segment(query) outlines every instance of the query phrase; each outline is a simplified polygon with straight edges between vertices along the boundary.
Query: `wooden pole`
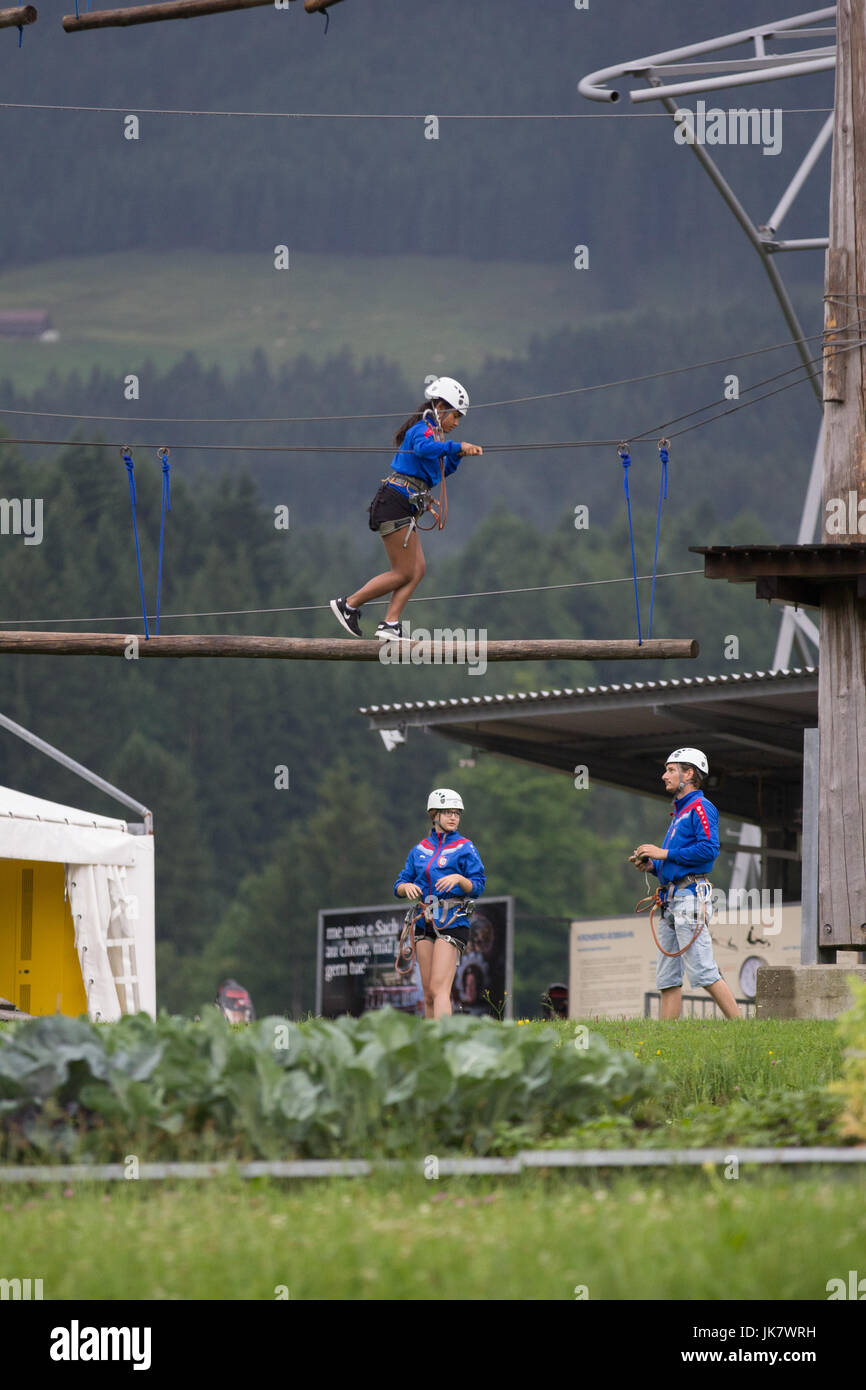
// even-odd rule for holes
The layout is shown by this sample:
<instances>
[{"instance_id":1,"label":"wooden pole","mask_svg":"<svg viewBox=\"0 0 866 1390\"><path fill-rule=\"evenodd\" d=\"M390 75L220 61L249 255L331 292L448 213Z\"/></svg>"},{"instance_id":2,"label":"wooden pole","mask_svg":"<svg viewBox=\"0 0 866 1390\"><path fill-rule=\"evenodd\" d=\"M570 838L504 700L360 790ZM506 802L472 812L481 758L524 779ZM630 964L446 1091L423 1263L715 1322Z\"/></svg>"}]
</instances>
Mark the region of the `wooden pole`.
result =
<instances>
[{"instance_id":1,"label":"wooden pole","mask_svg":"<svg viewBox=\"0 0 866 1390\"><path fill-rule=\"evenodd\" d=\"M376 640L291 638L271 636L220 635L161 635L145 640L143 636L97 633L33 632L0 632L0 654L84 655L97 656L191 658L259 658L304 660L400 662L402 647L409 646L405 664L465 664L478 662L479 656L489 662L544 660L562 660L693 659L699 654L697 640L650 639L639 645L636 640L504 640L483 642L458 640L384 644ZM383 646L388 646L388 659L383 658Z\"/></svg>"},{"instance_id":2,"label":"wooden pole","mask_svg":"<svg viewBox=\"0 0 866 1390\"><path fill-rule=\"evenodd\" d=\"M326 10L335 4L343 2L340 0L304 0L304 6L307 13L321 12Z\"/></svg>"},{"instance_id":3,"label":"wooden pole","mask_svg":"<svg viewBox=\"0 0 866 1390\"><path fill-rule=\"evenodd\" d=\"M824 410L825 430L822 540L838 544L861 542L858 505L866 498L866 436L864 430L866 367L863 348L834 353L834 346L866 337L857 320L866 319L866 94L866 0L839 0L837 15L837 61L829 239L826 268L826 326ZM819 781L818 950L866 946L866 631L855 580L828 586L822 593L819 674ZM850 527L845 534L827 532L828 519L839 514L839 501L843 500Z\"/></svg>"},{"instance_id":4,"label":"wooden pole","mask_svg":"<svg viewBox=\"0 0 866 1390\"><path fill-rule=\"evenodd\" d=\"M244 10L273 4L273 0L164 0L163 3L139 5L121 9L104 10L64 16L62 20L63 29L67 32L114 27L121 27L175 19L192 18L233 11Z\"/></svg>"},{"instance_id":5,"label":"wooden pole","mask_svg":"<svg viewBox=\"0 0 866 1390\"><path fill-rule=\"evenodd\" d=\"M0 9L0 28L19 27L35 23L37 19L37 11L31 4L14 8Z\"/></svg>"}]
</instances>

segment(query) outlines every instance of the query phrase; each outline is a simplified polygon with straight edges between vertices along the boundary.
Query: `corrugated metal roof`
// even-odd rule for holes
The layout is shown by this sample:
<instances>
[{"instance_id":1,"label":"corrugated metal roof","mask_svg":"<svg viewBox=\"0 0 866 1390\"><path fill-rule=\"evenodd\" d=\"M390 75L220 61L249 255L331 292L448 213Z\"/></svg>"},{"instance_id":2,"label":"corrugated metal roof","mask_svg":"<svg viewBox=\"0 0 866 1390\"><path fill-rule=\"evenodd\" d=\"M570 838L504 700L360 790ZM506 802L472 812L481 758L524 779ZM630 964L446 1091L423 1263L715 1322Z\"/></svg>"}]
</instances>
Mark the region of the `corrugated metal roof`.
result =
<instances>
[{"instance_id":1,"label":"corrugated metal roof","mask_svg":"<svg viewBox=\"0 0 866 1390\"><path fill-rule=\"evenodd\" d=\"M816 666L778 670L736 673L654 681L639 682L494 695L489 695L377 705L360 708L358 712L365 715L378 715L414 711L533 704L542 704L547 701L568 698L578 699L631 692L643 692L738 686L758 681L781 682L818 674Z\"/></svg>"}]
</instances>

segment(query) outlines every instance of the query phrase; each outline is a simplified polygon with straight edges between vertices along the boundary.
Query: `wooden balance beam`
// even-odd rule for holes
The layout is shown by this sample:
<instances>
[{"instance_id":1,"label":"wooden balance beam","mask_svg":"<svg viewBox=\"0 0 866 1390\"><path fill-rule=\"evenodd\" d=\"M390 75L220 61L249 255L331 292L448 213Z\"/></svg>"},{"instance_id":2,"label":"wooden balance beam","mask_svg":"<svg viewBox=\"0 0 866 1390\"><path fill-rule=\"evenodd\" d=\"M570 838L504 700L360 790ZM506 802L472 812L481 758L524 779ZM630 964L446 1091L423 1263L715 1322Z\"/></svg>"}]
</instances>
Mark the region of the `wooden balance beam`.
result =
<instances>
[{"instance_id":1,"label":"wooden balance beam","mask_svg":"<svg viewBox=\"0 0 866 1390\"><path fill-rule=\"evenodd\" d=\"M462 664L483 654L488 662L547 660L576 660L597 661L620 660L695 659L700 652L697 640L651 639L640 644L635 640L503 640L482 642L461 640L384 644L377 640L292 638L273 636L218 635L159 635L146 640L143 635L14 631L0 633L0 654L68 655L185 658L258 658L327 661L379 661L385 644L389 648L389 660L383 664L411 664L412 649L422 649L425 664ZM410 656L399 657L407 645Z\"/></svg>"},{"instance_id":2,"label":"wooden balance beam","mask_svg":"<svg viewBox=\"0 0 866 1390\"><path fill-rule=\"evenodd\" d=\"M30 5L0 9L0 28L19 27L35 23L37 19L37 10Z\"/></svg>"},{"instance_id":3,"label":"wooden balance beam","mask_svg":"<svg viewBox=\"0 0 866 1390\"><path fill-rule=\"evenodd\" d=\"M67 32L114 27L121 27L167 20L190 18L273 5L273 0L166 0L162 3L139 5L120 9L102 10L63 16L62 27Z\"/></svg>"}]
</instances>

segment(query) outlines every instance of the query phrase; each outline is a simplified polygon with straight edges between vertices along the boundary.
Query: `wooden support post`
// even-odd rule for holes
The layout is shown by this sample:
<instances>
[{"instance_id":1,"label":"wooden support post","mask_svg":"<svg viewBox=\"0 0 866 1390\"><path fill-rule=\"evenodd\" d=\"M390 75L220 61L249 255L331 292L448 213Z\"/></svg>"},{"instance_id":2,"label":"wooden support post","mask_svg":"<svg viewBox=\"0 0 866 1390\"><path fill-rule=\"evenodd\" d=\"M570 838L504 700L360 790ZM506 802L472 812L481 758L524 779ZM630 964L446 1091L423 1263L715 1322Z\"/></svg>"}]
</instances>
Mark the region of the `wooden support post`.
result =
<instances>
[{"instance_id":1,"label":"wooden support post","mask_svg":"<svg viewBox=\"0 0 866 1390\"><path fill-rule=\"evenodd\" d=\"M35 23L37 19L37 11L31 4L17 7L0 9L0 28L19 27Z\"/></svg>"},{"instance_id":2,"label":"wooden support post","mask_svg":"<svg viewBox=\"0 0 866 1390\"><path fill-rule=\"evenodd\" d=\"M86 12L79 15L65 15L62 20L62 27L67 32L114 27L124 27L167 20L190 18L273 5L273 0L163 0L163 3L147 4L118 9Z\"/></svg>"},{"instance_id":3,"label":"wooden support post","mask_svg":"<svg viewBox=\"0 0 866 1390\"><path fill-rule=\"evenodd\" d=\"M862 544L862 535L827 534L828 504L855 492L859 501L866 497L866 436L864 432L866 365L863 347L836 354L832 349L841 337L853 342L866 336L858 322L866 313L866 0L839 0L837 15L837 60L829 240L826 275L827 327L832 331L825 371L824 411L826 429L823 486L823 541ZM819 784L818 949L860 947L866 944L866 629L858 607L856 579L829 586L822 593L819 675L819 717L820 739Z\"/></svg>"},{"instance_id":4,"label":"wooden support post","mask_svg":"<svg viewBox=\"0 0 866 1390\"><path fill-rule=\"evenodd\" d=\"M481 657L488 662L544 660L622 660L693 659L700 651L696 640L650 639L639 645L636 640L521 640L475 641L457 640L387 644L375 640L290 638L273 636L222 635L161 635L145 640L143 636L99 633L31 632L0 632L0 654L109 655L135 659L147 657L254 658L343 661L381 661L388 665L401 663L401 648L409 647L406 664L473 664ZM387 658L383 653L383 645L388 648Z\"/></svg>"}]
</instances>

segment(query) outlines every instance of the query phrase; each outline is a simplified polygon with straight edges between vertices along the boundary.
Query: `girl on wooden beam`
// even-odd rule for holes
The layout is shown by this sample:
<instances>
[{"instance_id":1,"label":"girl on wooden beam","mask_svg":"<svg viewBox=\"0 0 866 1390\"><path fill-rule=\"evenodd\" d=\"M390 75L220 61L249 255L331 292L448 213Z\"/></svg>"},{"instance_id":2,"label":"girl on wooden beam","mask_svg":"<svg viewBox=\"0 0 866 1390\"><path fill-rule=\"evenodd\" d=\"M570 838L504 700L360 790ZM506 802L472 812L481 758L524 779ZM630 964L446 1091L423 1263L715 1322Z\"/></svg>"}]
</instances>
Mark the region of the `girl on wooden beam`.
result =
<instances>
[{"instance_id":1,"label":"girl on wooden beam","mask_svg":"<svg viewBox=\"0 0 866 1390\"><path fill-rule=\"evenodd\" d=\"M455 471L464 456L482 455L482 447L465 442L449 442L445 440L468 410L469 398L464 386L450 377L441 377L430 383L425 392L427 402L405 421L394 437L395 454L388 477L383 480L369 508L369 527L381 535L390 567L350 595L330 600L330 609L349 634L361 638L360 611L364 604L388 594L392 596L384 620L378 624L375 636L384 641L405 641L400 619L407 602L424 575L426 567L418 532L418 519L426 510L433 510L436 528L443 529L447 513L445 478ZM442 492L438 503L432 498L430 489L441 481Z\"/></svg>"}]
</instances>

